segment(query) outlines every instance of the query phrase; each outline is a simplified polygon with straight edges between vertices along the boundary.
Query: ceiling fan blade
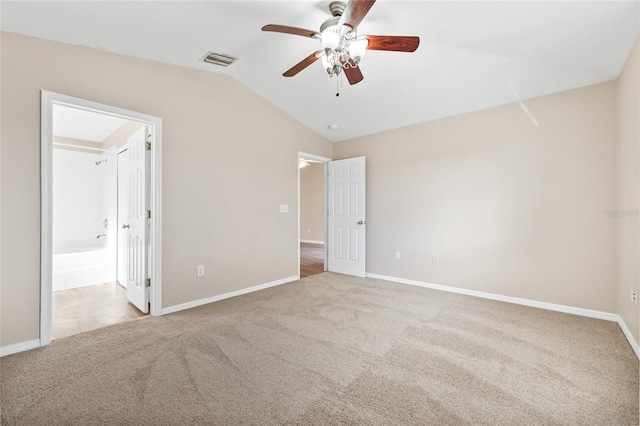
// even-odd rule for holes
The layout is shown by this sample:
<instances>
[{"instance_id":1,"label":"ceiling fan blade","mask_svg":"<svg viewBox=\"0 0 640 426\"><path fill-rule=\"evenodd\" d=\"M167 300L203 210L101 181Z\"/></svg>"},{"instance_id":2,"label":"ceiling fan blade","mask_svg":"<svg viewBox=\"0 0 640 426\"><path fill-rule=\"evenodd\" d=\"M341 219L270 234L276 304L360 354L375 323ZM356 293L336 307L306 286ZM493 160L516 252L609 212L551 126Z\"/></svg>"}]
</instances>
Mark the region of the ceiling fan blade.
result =
<instances>
[{"instance_id":1,"label":"ceiling fan blade","mask_svg":"<svg viewBox=\"0 0 640 426\"><path fill-rule=\"evenodd\" d=\"M310 55L288 70L282 76L288 77L292 77L300 72L319 59L318 55L323 51L319 50Z\"/></svg>"},{"instance_id":2,"label":"ceiling fan blade","mask_svg":"<svg viewBox=\"0 0 640 426\"><path fill-rule=\"evenodd\" d=\"M409 52L413 52L418 48L420 41L419 37L415 36L390 36L368 35L364 37L370 41L366 50L381 50L386 51Z\"/></svg>"},{"instance_id":3,"label":"ceiling fan blade","mask_svg":"<svg viewBox=\"0 0 640 426\"><path fill-rule=\"evenodd\" d=\"M348 25L355 30L359 24L364 18L376 0L350 0L345 9L339 21L340 25Z\"/></svg>"},{"instance_id":4,"label":"ceiling fan blade","mask_svg":"<svg viewBox=\"0 0 640 426\"><path fill-rule=\"evenodd\" d=\"M314 31L295 27L280 25L273 24L269 24L262 27L262 31L275 32L289 34L297 35L307 37L313 37L318 34L317 31Z\"/></svg>"},{"instance_id":5,"label":"ceiling fan blade","mask_svg":"<svg viewBox=\"0 0 640 426\"><path fill-rule=\"evenodd\" d=\"M356 84L363 80L363 75L360 69L360 66L356 66L353 60L348 60L352 67L343 69L346 77L350 85Z\"/></svg>"}]
</instances>

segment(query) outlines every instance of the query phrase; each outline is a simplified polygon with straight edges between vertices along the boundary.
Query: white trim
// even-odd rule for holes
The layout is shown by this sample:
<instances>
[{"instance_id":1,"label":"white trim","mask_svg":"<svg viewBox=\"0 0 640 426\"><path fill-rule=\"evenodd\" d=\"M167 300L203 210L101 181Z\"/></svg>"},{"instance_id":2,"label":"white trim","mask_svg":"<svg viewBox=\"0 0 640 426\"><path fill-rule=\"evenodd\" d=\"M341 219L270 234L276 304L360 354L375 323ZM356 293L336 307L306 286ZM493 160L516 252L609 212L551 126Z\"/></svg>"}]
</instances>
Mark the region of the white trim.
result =
<instances>
[{"instance_id":1,"label":"white trim","mask_svg":"<svg viewBox=\"0 0 640 426\"><path fill-rule=\"evenodd\" d=\"M325 211L326 211L324 223L324 235L326 240L328 231L327 226L327 199L328 195L327 188L327 164L333 160L329 158L298 151L297 156L296 170L297 168L297 242L297 257L296 262L298 266L297 271L298 279L300 276L300 247L299 242L312 242L309 240L301 240L300 223L301 219L300 210L300 170L299 166L301 158L312 160L320 163L324 163L324 175L325 183L324 181L325 199ZM327 271L327 248L325 245L324 264L324 271Z\"/></svg>"},{"instance_id":2,"label":"white trim","mask_svg":"<svg viewBox=\"0 0 640 426\"><path fill-rule=\"evenodd\" d=\"M640 360L640 348L633 335L626 325L624 321L621 316L619 316L617 322L628 341L635 353Z\"/></svg>"},{"instance_id":3,"label":"white trim","mask_svg":"<svg viewBox=\"0 0 640 426\"><path fill-rule=\"evenodd\" d=\"M537 308L582 316L616 322L619 326L637 357L640 359L640 346L628 328L620 315L612 313L581 308L564 305L549 303L514 297L459 288L388 276L370 273L366 273L366 277L400 283L454 293L510 303Z\"/></svg>"},{"instance_id":4,"label":"white trim","mask_svg":"<svg viewBox=\"0 0 640 426\"><path fill-rule=\"evenodd\" d=\"M300 239L300 242L303 243L316 244L320 245L324 245L325 243L324 241L314 240Z\"/></svg>"},{"instance_id":5,"label":"white trim","mask_svg":"<svg viewBox=\"0 0 640 426\"><path fill-rule=\"evenodd\" d=\"M44 346L50 343L52 339L52 225L52 191L53 141L53 102L55 98L54 94L47 91L41 91L41 232L41 253L40 286L41 291L40 306L40 333L39 346Z\"/></svg>"},{"instance_id":6,"label":"white trim","mask_svg":"<svg viewBox=\"0 0 640 426\"><path fill-rule=\"evenodd\" d=\"M366 277L384 280L438 290L505 302L510 303L565 313L617 322L619 319L619 315L612 313L581 308L564 305L542 302L533 300L495 294L429 283L413 280L393 277L375 274L366 273Z\"/></svg>"},{"instance_id":7,"label":"white trim","mask_svg":"<svg viewBox=\"0 0 640 426\"><path fill-rule=\"evenodd\" d=\"M150 247L151 251L150 274L151 281L150 296L150 315L155 316L162 315L162 214L163 216L162 206L162 118L144 115L148 119L152 119L151 123L152 137L151 162L151 177L150 206L152 213L150 221L152 242Z\"/></svg>"},{"instance_id":8,"label":"white trim","mask_svg":"<svg viewBox=\"0 0 640 426\"><path fill-rule=\"evenodd\" d=\"M254 286L239 290L226 293L208 298L193 301L169 307L162 309L162 315L169 314L196 307L234 297L258 291L298 280L299 276L292 276L286 278Z\"/></svg>"},{"instance_id":9,"label":"white trim","mask_svg":"<svg viewBox=\"0 0 640 426\"><path fill-rule=\"evenodd\" d=\"M41 347L40 339L36 339L0 347L0 357L2 357L29 350L35 349Z\"/></svg>"},{"instance_id":10,"label":"white trim","mask_svg":"<svg viewBox=\"0 0 640 426\"><path fill-rule=\"evenodd\" d=\"M48 91L42 89L41 94L41 266L40 335L39 346L44 346L50 343L52 339L52 198L53 107L54 104L92 111L146 124L152 128L151 172L151 194L150 207L152 211L152 217L150 222L152 243L150 249L150 257L149 274L152 280L150 295L151 315L161 315L162 287L162 134L162 119L157 117Z\"/></svg>"},{"instance_id":11,"label":"white trim","mask_svg":"<svg viewBox=\"0 0 640 426\"><path fill-rule=\"evenodd\" d=\"M314 161L314 162L323 163L334 161L330 158L325 157L298 151L298 159L303 158Z\"/></svg>"}]
</instances>

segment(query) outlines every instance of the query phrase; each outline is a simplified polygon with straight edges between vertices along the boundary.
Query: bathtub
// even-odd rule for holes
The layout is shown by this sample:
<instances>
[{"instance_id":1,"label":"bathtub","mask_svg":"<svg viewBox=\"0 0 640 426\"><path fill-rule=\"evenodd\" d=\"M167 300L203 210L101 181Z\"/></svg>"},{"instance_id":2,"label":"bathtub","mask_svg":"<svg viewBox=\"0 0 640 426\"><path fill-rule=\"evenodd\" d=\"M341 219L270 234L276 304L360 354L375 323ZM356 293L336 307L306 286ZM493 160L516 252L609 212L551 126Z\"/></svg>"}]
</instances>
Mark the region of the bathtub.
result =
<instances>
[{"instance_id":1,"label":"bathtub","mask_svg":"<svg viewBox=\"0 0 640 426\"><path fill-rule=\"evenodd\" d=\"M103 246L95 246L93 247L74 247L54 248L53 260L52 264L53 274L52 286L54 291L76 288L110 282L115 282L115 255L112 255L111 250Z\"/></svg>"}]
</instances>

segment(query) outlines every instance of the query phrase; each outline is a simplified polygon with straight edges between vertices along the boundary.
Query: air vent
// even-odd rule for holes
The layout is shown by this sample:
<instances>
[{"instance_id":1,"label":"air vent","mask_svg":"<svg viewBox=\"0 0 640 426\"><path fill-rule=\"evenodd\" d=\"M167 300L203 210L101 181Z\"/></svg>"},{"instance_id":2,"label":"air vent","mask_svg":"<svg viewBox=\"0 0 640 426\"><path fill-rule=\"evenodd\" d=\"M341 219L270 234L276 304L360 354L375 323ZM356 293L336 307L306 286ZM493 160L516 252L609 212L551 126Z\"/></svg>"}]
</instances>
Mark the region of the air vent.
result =
<instances>
[{"instance_id":1,"label":"air vent","mask_svg":"<svg viewBox=\"0 0 640 426\"><path fill-rule=\"evenodd\" d=\"M222 54L212 52L208 52L201 60L205 62L225 67L231 64L237 60L237 58Z\"/></svg>"}]
</instances>

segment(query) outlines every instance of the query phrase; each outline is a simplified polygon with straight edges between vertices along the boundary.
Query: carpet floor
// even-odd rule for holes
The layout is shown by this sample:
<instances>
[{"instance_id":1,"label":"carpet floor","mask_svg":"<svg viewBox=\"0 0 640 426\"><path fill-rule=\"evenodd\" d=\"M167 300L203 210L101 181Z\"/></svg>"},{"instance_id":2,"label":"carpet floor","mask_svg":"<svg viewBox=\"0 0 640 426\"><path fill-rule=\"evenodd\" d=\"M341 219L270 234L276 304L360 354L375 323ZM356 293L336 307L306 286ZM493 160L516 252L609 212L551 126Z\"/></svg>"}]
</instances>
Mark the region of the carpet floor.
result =
<instances>
[{"instance_id":1,"label":"carpet floor","mask_svg":"<svg viewBox=\"0 0 640 426\"><path fill-rule=\"evenodd\" d=\"M0 366L1 380L0 412L2 425L177 424L234 424L499 425L639 425L639 361L616 323L376 280L323 273L284 285L161 317L146 317L54 341L46 347L2 358Z\"/></svg>"}]
</instances>

